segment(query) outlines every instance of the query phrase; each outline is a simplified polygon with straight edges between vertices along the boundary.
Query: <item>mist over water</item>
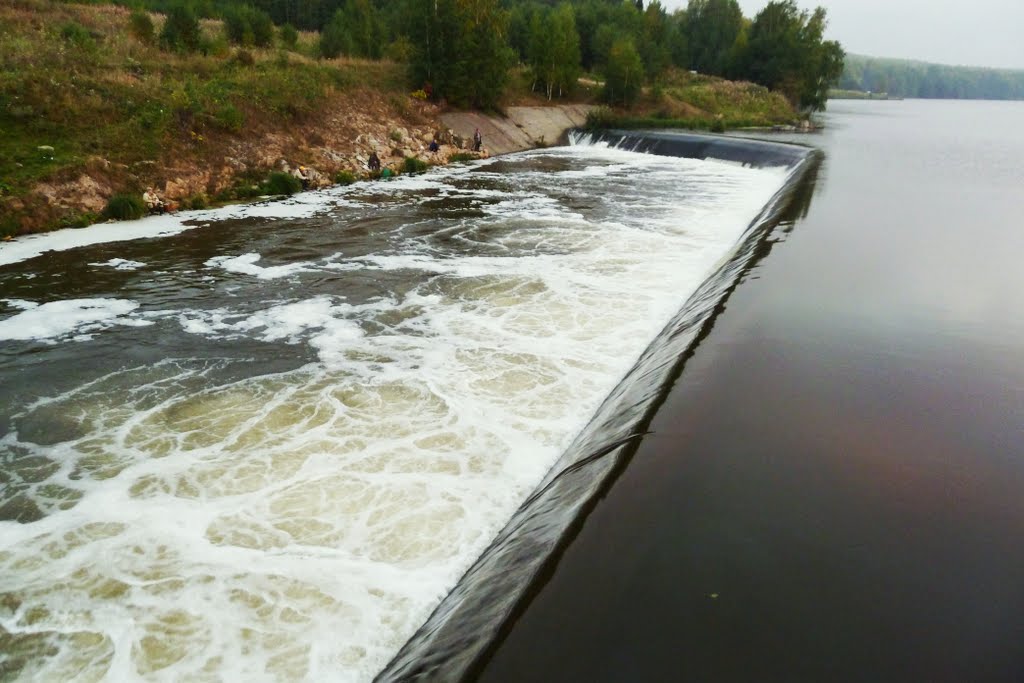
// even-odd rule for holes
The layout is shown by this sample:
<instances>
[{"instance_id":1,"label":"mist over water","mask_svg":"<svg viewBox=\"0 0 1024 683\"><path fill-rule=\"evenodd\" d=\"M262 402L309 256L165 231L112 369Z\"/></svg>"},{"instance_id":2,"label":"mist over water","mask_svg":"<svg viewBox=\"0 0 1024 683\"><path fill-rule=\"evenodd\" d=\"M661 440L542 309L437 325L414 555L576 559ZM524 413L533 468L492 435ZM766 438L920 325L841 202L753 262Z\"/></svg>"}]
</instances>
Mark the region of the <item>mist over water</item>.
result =
<instances>
[{"instance_id":1,"label":"mist over water","mask_svg":"<svg viewBox=\"0 0 1024 683\"><path fill-rule=\"evenodd\" d=\"M537 484L654 336L734 245L750 221L781 185L786 171L645 155L595 147L575 147L527 153L383 183L359 184L277 202L231 208L98 230L113 240L86 245L79 232L26 240L0 259L0 557L0 670L18 680L369 680L411 635Z\"/></svg>"}]
</instances>

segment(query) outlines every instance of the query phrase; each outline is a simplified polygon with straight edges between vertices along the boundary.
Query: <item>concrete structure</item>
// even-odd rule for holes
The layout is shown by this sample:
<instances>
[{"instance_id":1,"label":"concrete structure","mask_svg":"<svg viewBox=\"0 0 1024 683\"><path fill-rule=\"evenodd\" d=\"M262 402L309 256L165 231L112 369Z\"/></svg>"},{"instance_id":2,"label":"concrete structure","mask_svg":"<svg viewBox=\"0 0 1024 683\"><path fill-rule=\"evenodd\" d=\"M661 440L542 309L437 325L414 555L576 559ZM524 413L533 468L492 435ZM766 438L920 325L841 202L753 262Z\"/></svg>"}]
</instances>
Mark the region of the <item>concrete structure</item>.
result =
<instances>
[{"instance_id":1,"label":"concrete structure","mask_svg":"<svg viewBox=\"0 0 1024 683\"><path fill-rule=\"evenodd\" d=\"M443 125L471 144L475 129L479 128L483 137L483 146L492 155L512 152L564 143L567 131L585 124L587 115L594 106L576 104L539 107L507 107L507 118L473 112L454 112L441 115Z\"/></svg>"}]
</instances>

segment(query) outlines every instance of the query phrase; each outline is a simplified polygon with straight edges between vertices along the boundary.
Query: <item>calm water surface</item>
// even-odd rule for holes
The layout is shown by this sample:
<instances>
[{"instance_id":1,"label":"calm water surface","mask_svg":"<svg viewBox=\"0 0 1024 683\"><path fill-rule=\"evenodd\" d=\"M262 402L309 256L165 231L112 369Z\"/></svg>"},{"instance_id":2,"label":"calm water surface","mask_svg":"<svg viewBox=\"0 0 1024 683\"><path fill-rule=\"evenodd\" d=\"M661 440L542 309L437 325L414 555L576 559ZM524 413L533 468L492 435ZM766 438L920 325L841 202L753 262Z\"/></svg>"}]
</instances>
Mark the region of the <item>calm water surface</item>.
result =
<instances>
[{"instance_id":1,"label":"calm water surface","mask_svg":"<svg viewBox=\"0 0 1024 683\"><path fill-rule=\"evenodd\" d=\"M486 681L1024 681L1024 272L1019 261L1024 250L1024 103L907 101L831 103L825 133L796 140L820 146L827 154L807 216L777 230L772 254L751 271L684 370L643 444L480 676Z\"/></svg>"}]
</instances>

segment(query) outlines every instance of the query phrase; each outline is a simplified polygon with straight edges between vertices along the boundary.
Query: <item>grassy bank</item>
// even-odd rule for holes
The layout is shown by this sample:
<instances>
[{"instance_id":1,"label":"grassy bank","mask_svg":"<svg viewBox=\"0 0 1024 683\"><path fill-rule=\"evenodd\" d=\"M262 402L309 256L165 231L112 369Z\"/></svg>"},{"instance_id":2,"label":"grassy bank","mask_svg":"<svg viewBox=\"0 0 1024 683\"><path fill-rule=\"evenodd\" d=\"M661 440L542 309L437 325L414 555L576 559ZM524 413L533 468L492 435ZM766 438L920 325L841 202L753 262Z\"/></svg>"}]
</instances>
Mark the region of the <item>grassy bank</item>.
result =
<instances>
[{"instance_id":1,"label":"grassy bank","mask_svg":"<svg viewBox=\"0 0 1024 683\"><path fill-rule=\"evenodd\" d=\"M400 118L407 109L403 67L394 63L311 59L315 34L302 35L294 48L239 49L228 44L219 22L203 21L201 51L185 53L160 49L155 38L131 33L131 11L111 5L73 5L41 0L9 0L0 9L0 149L0 235L94 222L100 209L94 200L79 210L46 200L47 189L88 176L107 192L138 192L147 185L168 181L168 168L222 166L243 143L274 134L315 131L326 109L342 100L367 102L365 91L372 90L389 114ZM237 162L238 185L248 185L265 170L251 167L251 159ZM224 200L233 194L218 181L197 191L197 195L218 194ZM164 16L151 14L155 35L159 35ZM214 198L196 195L196 204ZM304 144L298 135L292 147Z\"/></svg>"},{"instance_id":2,"label":"grassy bank","mask_svg":"<svg viewBox=\"0 0 1024 683\"><path fill-rule=\"evenodd\" d=\"M800 117L795 109L781 94L752 83L728 81L720 78L676 70L672 70L656 85L645 90L639 102L629 109L615 108L601 108L591 118L591 124L597 127L632 128L678 128L719 131L738 128L767 127L796 123Z\"/></svg>"}]
</instances>

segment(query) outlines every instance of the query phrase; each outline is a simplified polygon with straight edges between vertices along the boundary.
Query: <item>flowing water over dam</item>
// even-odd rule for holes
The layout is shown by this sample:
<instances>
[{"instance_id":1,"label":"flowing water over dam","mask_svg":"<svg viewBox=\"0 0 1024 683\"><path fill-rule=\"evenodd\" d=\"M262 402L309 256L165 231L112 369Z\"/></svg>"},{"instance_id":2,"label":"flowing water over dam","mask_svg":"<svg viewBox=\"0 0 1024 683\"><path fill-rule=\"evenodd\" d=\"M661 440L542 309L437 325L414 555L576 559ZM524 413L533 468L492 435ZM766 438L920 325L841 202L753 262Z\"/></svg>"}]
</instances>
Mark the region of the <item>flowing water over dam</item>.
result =
<instances>
[{"instance_id":1,"label":"flowing water over dam","mask_svg":"<svg viewBox=\"0 0 1024 683\"><path fill-rule=\"evenodd\" d=\"M648 345L703 281L731 254L750 223L783 185L789 170L643 154L596 146L578 146L524 153L380 183L363 183L266 203L43 236L0 247L0 673L17 680L370 680L405 643L535 488Z\"/></svg>"}]
</instances>

